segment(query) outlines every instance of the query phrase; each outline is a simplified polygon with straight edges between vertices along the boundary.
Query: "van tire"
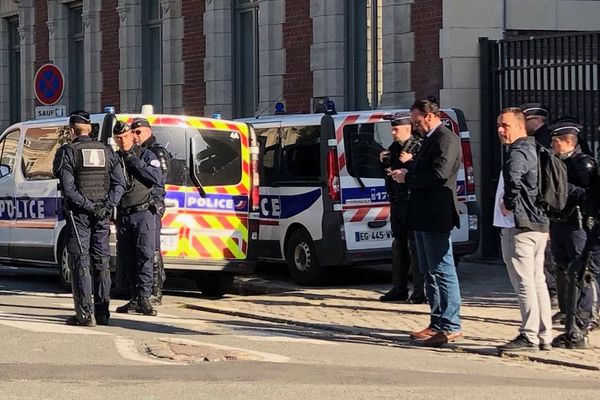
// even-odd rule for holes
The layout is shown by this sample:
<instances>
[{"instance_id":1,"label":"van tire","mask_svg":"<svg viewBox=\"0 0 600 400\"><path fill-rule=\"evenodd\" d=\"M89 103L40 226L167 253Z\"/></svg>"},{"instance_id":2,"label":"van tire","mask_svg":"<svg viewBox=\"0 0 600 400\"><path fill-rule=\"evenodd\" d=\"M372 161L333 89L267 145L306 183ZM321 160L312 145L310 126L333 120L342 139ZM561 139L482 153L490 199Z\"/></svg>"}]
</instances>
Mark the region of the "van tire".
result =
<instances>
[{"instance_id":1,"label":"van tire","mask_svg":"<svg viewBox=\"0 0 600 400\"><path fill-rule=\"evenodd\" d=\"M57 256L58 260L58 264L59 282L61 287L66 291L71 291L71 272L69 266L69 262L67 248L67 240L61 240Z\"/></svg>"},{"instance_id":2,"label":"van tire","mask_svg":"<svg viewBox=\"0 0 600 400\"><path fill-rule=\"evenodd\" d=\"M286 249L286 258L291 277L297 283L301 285L319 285L323 284L327 281L329 269L320 265L317 259L314 244L309 234L303 229L298 229L291 234L288 241Z\"/></svg>"},{"instance_id":3,"label":"van tire","mask_svg":"<svg viewBox=\"0 0 600 400\"><path fill-rule=\"evenodd\" d=\"M221 297L230 290L234 279L234 275L228 273L206 272L199 273L194 276L194 280L198 288L202 293L203 295L211 297Z\"/></svg>"}]
</instances>

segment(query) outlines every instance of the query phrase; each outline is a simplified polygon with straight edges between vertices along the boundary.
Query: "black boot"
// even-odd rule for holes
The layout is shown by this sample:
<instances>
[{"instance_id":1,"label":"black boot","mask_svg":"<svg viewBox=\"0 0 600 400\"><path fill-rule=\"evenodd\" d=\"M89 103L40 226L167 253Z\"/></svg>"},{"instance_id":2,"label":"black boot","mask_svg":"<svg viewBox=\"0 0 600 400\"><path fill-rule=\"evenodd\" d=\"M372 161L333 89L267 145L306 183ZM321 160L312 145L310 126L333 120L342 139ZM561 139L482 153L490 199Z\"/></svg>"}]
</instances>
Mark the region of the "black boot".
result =
<instances>
[{"instance_id":1,"label":"black boot","mask_svg":"<svg viewBox=\"0 0 600 400\"><path fill-rule=\"evenodd\" d=\"M153 308L151 303L150 302L149 298L141 297L138 300L138 304L136 310L135 309L136 312L141 313L148 316L156 316L157 314L156 310Z\"/></svg>"},{"instance_id":2,"label":"black boot","mask_svg":"<svg viewBox=\"0 0 600 400\"><path fill-rule=\"evenodd\" d=\"M558 348L569 349L585 349L589 347L589 341L587 336L569 335L568 333L563 333L555 338L552 342L552 347ZM575 338L574 336L579 336Z\"/></svg>"},{"instance_id":3,"label":"black boot","mask_svg":"<svg viewBox=\"0 0 600 400\"><path fill-rule=\"evenodd\" d=\"M408 298L408 293L400 290L394 289L392 289L380 297L380 301L406 301Z\"/></svg>"},{"instance_id":4,"label":"black boot","mask_svg":"<svg viewBox=\"0 0 600 400\"><path fill-rule=\"evenodd\" d=\"M78 326L92 327L96 326L96 321L93 315L91 317L83 320L78 319L77 316L69 316L65 322L67 325Z\"/></svg>"},{"instance_id":5,"label":"black boot","mask_svg":"<svg viewBox=\"0 0 600 400\"><path fill-rule=\"evenodd\" d=\"M121 306L116 308L116 312L119 313L127 313L131 310L133 310L137 309L137 300L133 299L130 300L130 301L125 304Z\"/></svg>"}]
</instances>

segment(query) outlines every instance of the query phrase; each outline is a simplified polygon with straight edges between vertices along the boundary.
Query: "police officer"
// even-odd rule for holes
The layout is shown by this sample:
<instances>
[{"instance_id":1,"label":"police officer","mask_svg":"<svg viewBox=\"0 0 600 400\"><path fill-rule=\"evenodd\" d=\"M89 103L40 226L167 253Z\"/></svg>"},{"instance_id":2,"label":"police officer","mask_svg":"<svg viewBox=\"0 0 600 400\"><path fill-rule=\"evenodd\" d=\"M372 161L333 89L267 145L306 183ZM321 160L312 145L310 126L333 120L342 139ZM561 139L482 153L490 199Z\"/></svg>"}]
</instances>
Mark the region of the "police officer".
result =
<instances>
[{"instance_id":1,"label":"police officer","mask_svg":"<svg viewBox=\"0 0 600 400\"><path fill-rule=\"evenodd\" d=\"M165 211L165 205L164 200L166 193L165 186L171 162L171 155L166 148L157 142L155 136L153 136L150 124L145 118L135 118L131 124L131 130L133 130L135 143L152 151L159 161L162 174L162 179L159 185L154 185L152 192L151 205L151 210L155 217L156 231L156 247L154 256L153 273L153 280L151 302L160 306L162 298L162 289L165 279L165 275L160 247L161 221Z\"/></svg>"},{"instance_id":2,"label":"police officer","mask_svg":"<svg viewBox=\"0 0 600 400\"><path fill-rule=\"evenodd\" d=\"M68 229L67 244L72 281L75 315L68 318L66 323L70 325L93 326L97 324L107 325L109 321L110 281L109 252L109 218L112 208L118 204L125 189L124 174L118 159L111 148L90 138L91 126L89 113L85 111L74 111L69 117L69 128L72 142L65 144L57 151L53 165L53 172L60 182L63 199L63 213L66 217Z\"/></svg>"},{"instance_id":3,"label":"police officer","mask_svg":"<svg viewBox=\"0 0 600 400\"><path fill-rule=\"evenodd\" d=\"M598 174L597 165L594 159L580 150L576 143L582 127L567 121L552 126L553 148L567 166L569 187L568 191L569 195L567 205L561 215L565 217L558 234L552 236L552 245L560 248L562 267L565 271L562 299L565 315L565 332L554 339L552 346L562 348L587 348L587 330L589 316L582 315L578 305L582 290L592 283L600 269L600 234L597 223L600 209L598 186Z\"/></svg>"},{"instance_id":4,"label":"police officer","mask_svg":"<svg viewBox=\"0 0 600 400\"><path fill-rule=\"evenodd\" d=\"M133 133L130 126L124 122L118 121L113 130L119 149L118 153L125 167L126 183L126 191L121 200L117 215L117 253L119 268L123 268L125 281L128 288L130 301L115 310L119 313L126 313L132 309L145 315L157 315L150 302L150 298L152 289L154 254L156 247L156 219L151 210L152 191L155 185L160 185L162 180L160 163L151 151L136 144Z\"/></svg>"},{"instance_id":5,"label":"police officer","mask_svg":"<svg viewBox=\"0 0 600 400\"><path fill-rule=\"evenodd\" d=\"M586 193L595 174L595 163L593 158L582 152L578 143L578 136L581 126L568 122L564 122L551 126L552 142L552 148L557 156L563 160L567 167L568 179L568 199L565 207L559 214L549 215L550 219L551 250L554 261L558 300L559 312L553 316L553 322L559 322L564 320L566 307L567 285L567 273L569 265L574 259L581 257L587 239L587 235L582 223L583 219L582 213L585 207Z\"/></svg>"},{"instance_id":6,"label":"police officer","mask_svg":"<svg viewBox=\"0 0 600 400\"><path fill-rule=\"evenodd\" d=\"M527 103L521 105L520 108L525 115L526 121L526 129L529 136L534 136L537 142L548 149L551 148L551 133L546 122L548 115L547 107L539 103Z\"/></svg>"},{"instance_id":7,"label":"police officer","mask_svg":"<svg viewBox=\"0 0 600 400\"><path fill-rule=\"evenodd\" d=\"M425 303L423 276L419 271L412 231L408 229L407 206L409 190L405 184L394 181L391 175L391 171L403 168L409 169L412 163L413 157L420 149L421 140L412 135L412 124L409 114L395 114L391 122L391 131L393 142L388 149L381 152L380 157L381 166L386 173L385 181L391 207L390 218L393 237L392 250L393 257L392 264L392 289L380 297L380 301L403 301L408 299L408 275L412 264L412 270L414 289L408 302L415 303Z\"/></svg>"}]
</instances>

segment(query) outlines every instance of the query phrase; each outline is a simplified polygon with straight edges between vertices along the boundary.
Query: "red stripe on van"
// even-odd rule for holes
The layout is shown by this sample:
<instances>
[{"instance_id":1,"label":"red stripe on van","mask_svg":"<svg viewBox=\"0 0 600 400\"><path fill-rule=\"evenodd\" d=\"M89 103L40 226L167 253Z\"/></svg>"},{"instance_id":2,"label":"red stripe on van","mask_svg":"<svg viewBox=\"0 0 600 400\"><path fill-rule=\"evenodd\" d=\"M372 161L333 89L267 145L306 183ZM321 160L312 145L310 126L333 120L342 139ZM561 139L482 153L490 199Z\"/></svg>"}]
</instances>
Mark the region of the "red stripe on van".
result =
<instances>
[{"instance_id":1,"label":"red stripe on van","mask_svg":"<svg viewBox=\"0 0 600 400\"><path fill-rule=\"evenodd\" d=\"M358 222L363 220L364 218L368 213L370 209L368 208L359 208L352 218L351 218L350 222Z\"/></svg>"},{"instance_id":2,"label":"red stripe on van","mask_svg":"<svg viewBox=\"0 0 600 400\"><path fill-rule=\"evenodd\" d=\"M359 118L359 116L357 115L350 115L352 116L347 116L342 123L338 128L336 132L336 137L337 143L341 143L343 136L343 127L346 125L352 124L356 122Z\"/></svg>"},{"instance_id":3,"label":"red stripe on van","mask_svg":"<svg viewBox=\"0 0 600 400\"><path fill-rule=\"evenodd\" d=\"M390 211L390 207L383 207L382 209L375 219L376 221L385 220L389 217Z\"/></svg>"}]
</instances>

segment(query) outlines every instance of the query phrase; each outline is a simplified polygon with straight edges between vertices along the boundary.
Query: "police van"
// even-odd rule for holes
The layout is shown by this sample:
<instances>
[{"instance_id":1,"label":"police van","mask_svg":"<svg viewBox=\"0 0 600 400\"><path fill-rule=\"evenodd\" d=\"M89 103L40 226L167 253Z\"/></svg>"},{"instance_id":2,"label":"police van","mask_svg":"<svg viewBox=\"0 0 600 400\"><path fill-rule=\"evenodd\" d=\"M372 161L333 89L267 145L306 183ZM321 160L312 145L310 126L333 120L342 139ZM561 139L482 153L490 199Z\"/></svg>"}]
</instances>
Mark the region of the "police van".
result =
<instances>
[{"instance_id":1,"label":"police van","mask_svg":"<svg viewBox=\"0 0 600 400\"><path fill-rule=\"evenodd\" d=\"M331 266L390 260L392 235L389 219L390 209L384 182L384 175L379 163L379 154L391 144L391 130L389 118L395 113L409 110L387 110L295 115L276 115L239 120L252 125L260 145L259 163L260 181L260 227L256 253L259 261L286 261L294 281L303 284L316 284L324 282ZM479 237L479 207L476 200L470 141L464 113L457 109L441 110L442 122L461 138L463 162L457 178L457 192L459 203L460 227L451 232L456 257L477 251Z\"/></svg>"},{"instance_id":2,"label":"police van","mask_svg":"<svg viewBox=\"0 0 600 400\"><path fill-rule=\"evenodd\" d=\"M257 154L252 130L244 123L214 119L183 116L103 113L91 115L93 139L113 145L112 129L117 120L130 121L137 116L147 118L152 125L153 133L174 157L167 181L166 207L161 234L162 251L166 269L186 275L196 280L200 289L208 294L222 294L231 282L234 274L251 272L254 266L251 241L257 237L258 221L258 191L252 193L252 187L258 187ZM71 287L65 236L65 219L61 211L62 203L58 182L52 175L52 163L57 149L69 139L68 118L19 122L6 129L0 136L0 262L38 266L59 267L61 284ZM111 264L115 264L115 228L111 227Z\"/></svg>"}]
</instances>

